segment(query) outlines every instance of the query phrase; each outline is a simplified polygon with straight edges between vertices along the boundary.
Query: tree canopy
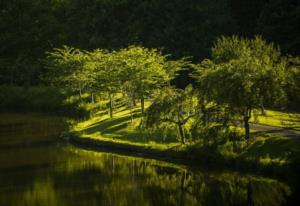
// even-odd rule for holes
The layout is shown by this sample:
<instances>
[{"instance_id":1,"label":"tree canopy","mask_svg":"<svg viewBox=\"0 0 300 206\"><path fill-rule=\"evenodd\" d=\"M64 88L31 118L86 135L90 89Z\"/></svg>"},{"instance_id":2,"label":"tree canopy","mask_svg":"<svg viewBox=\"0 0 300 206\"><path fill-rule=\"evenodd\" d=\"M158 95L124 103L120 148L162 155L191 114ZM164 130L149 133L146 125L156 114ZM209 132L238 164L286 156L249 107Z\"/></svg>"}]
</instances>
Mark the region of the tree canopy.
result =
<instances>
[{"instance_id":1,"label":"tree canopy","mask_svg":"<svg viewBox=\"0 0 300 206\"><path fill-rule=\"evenodd\" d=\"M285 81L285 73L286 65L285 61L281 60L279 50L275 48L272 44L268 44L259 37L250 40L233 36L234 37L222 37L217 40L212 50L212 60L204 63L202 68L198 77L202 91L208 99L216 102L243 116L244 120L246 134L246 138L249 139L249 123L253 110L263 108L264 105L274 105L283 101L285 97L284 89Z\"/></svg>"}]
</instances>

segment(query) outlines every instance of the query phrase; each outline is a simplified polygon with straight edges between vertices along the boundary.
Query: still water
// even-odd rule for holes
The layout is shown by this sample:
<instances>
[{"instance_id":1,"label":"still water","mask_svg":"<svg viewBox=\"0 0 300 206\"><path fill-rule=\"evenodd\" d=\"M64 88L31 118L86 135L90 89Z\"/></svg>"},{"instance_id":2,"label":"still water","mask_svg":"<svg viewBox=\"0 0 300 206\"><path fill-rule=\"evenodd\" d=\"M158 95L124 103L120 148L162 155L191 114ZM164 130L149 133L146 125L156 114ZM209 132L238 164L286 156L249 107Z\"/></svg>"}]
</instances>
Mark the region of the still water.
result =
<instances>
[{"instance_id":1,"label":"still water","mask_svg":"<svg viewBox=\"0 0 300 206\"><path fill-rule=\"evenodd\" d=\"M0 206L43 206L56 205L69 206L83 205L92 206L96 205L113 206L135 206L184 205L188 206L199 205L259 205L264 206L287 205L290 197L293 193L289 186L276 180L258 176L246 175L230 172L191 170L184 166L148 159L123 156L107 153L89 151L74 147L61 139L60 134L66 127L66 123L62 118L35 114L20 115L14 114L0 114Z\"/></svg>"}]
</instances>

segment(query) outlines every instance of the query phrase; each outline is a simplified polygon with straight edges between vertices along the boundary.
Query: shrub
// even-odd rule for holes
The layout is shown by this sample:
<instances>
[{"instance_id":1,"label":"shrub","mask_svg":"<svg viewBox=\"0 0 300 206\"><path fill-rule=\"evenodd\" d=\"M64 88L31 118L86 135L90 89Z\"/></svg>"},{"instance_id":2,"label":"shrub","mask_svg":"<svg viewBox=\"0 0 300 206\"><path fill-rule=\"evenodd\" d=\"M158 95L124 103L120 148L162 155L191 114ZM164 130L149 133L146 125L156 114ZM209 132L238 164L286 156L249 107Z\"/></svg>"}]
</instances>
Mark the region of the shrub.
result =
<instances>
[{"instance_id":1,"label":"shrub","mask_svg":"<svg viewBox=\"0 0 300 206\"><path fill-rule=\"evenodd\" d=\"M23 87L13 86L4 86L0 86L0 111L10 112L12 111L16 112L29 111L40 111L50 113L59 113L65 115L77 116L81 117L88 116L89 112L86 106L87 102L79 100L79 98L75 97L67 97L70 95L66 92L63 92L56 88L50 87L45 87L39 86L27 88Z\"/></svg>"}]
</instances>

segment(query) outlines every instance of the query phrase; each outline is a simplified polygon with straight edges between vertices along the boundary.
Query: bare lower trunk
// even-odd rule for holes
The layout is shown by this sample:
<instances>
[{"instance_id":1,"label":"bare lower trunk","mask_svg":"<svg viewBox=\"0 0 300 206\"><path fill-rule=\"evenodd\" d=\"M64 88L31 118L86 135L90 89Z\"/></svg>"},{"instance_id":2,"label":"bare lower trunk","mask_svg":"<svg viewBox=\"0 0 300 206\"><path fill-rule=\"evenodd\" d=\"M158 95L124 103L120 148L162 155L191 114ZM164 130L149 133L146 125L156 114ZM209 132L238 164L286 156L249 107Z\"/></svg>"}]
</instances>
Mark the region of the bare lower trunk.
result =
<instances>
[{"instance_id":1,"label":"bare lower trunk","mask_svg":"<svg viewBox=\"0 0 300 206\"><path fill-rule=\"evenodd\" d=\"M180 187L181 191L180 196L180 200L179 204L180 206L184 206L185 204L184 198L186 191L185 185L186 177L186 171L184 171L181 176L181 182Z\"/></svg>"},{"instance_id":2,"label":"bare lower trunk","mask_svg":"<svg viewBox=\"0 0 300 206\"><path fill-rule=\"evenodd\" d=\"M245 139L248 140L250 139L250 128L249 121L248 117L244 117L244 121L245 133Z\"/></svg>"},{"instance_id":3,"label":"bare lower trunk","mask_svg":"<svg viewBox=\"0 0 300 206\"><path fill-rule=\"evenodd\" d=\"M134 107L136 106L136 102L134 97L132 97L132 103Z\"/></svg>"},{"instance_id":4,"label":"bare lower trunk","mask_svg":"<svg viewBox=\"0 0 300 206\"><path fill-rule=\"evenodd\" d=\"M183 127L181 124L178 124L178 128L181 141L182 144L185 144L185 135Z\"/></svg>"},{"instance_id":5,"label":"bare lower trunk","mask_svg":"<svg viewBox=\"0 0 300 206\"><path fill-rule=\"evenodd\" d=\"M82 97L82 88L80 86L79 91L79 95L81 99Z\"/></svg>"},{"instance_id":6,"label":"bare lower trunk","mask_svg":"<svg viewBox=\"0 0 300 206\"><path fill-rule=\"evenodd\" d=\"M201 117L202 121L203 126L206 126L206 121L207 117L205 105L203 103L201 106L202 115L202 119Z\"/></svg>"},{"instance_id":7,"label":"bare lower trunk","mask_svg":"<svg viewBox=\"0 0 300 206\"><path fill-rule=\"evenodd\" d=\"M144 97L142 97L141 100L141 113L144 114Z\"/></svg>"},{"instance_id":8,"label":"bare lower trunk","mask_svg":"<svg viewBox=\"0 0 300 206\"><path fill-rule=\"evenodd\" d=\"M265 109L263 105L261 105L261 111L262 115L266 115Z\"/></svg>"},{"instance_id":9,"label":"bare lower trunk","mask_svg":"<svg viewBox=\"0 0 300 206\"><path fill-rule=\"evenodd\" d=\"M93 105L95 102L94 97L94 93L92 91L91 96L91 101Z\"/></svg>"},{"instance_id":10,"label":"bare lower trunk","mask_svg":"<svg viewBox=\"0 0 300 206\"><path fill-rule=\"evenodd\" d=\"M131 120L131 124L133 121L133 104L130 104L130 112Z\"/></svg>"},{"instance_id":11,"label":"bare lower trunk","mask_svg":"<svg viewBox=\"0 0 300 206\"><path fill-rule=\"evenodd\" d=\"M245 134L245 138L248 142L250 139L250 126L249 121L251 117L251 109L247 108L246 111L245 115L244 116L244 122Z\"/></svg>"},{"instance_id":12,"label":"bare lower trunk","mask_svg":"<svg viewBox=\"0 0 300 206\"><path fill-rule=\"evenodd\" d=\"M112 96L113 95L109 94L109 102L110 100L109 104L109 108L110 118L113 118L113 103Z\"/></svg>"},{"instance_id":13,"label":"bare lower trunk","mask_svg":"<svg viewBox=\"0 0 300 206\"><path fill-rule=\"evenodd\" d=\"M253 196L252 198L253 194L253 190L252 183L249 181L247 185L247 205L250 206L254 206L254 205Z\"/></svg>"}]
</instances>

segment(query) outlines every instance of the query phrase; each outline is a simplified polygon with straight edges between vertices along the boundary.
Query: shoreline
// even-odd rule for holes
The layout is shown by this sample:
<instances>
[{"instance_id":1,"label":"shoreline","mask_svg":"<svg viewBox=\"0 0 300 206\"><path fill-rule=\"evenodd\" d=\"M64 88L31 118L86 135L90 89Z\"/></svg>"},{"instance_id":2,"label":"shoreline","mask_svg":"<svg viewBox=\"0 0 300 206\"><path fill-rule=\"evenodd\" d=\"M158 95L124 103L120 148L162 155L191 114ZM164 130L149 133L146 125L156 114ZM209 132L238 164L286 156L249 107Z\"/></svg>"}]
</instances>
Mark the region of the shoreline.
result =
<instances>
[{"instance_id":1,"label":"shoreline","mask_svg":"<svg viewBox=\"0 0 300 206\"><path fill-rule=\"evenodd\" d=\"M238 157L230 159L225 159L225 158L216 160L210 157L209 155L200 157L193 155L187 151L176 151L171 149L163 150L156 149L145 146L140 146L114 142L110 141L97 140L91 138L81 137L77 134L72 133L68 134L69 140L68 142L77 147L88 150L101 152L105 152L136 157L141 157L159 160L171 163L184 165L193 168L201 168L219 170L228 170L238 172L275 178L279 180L286 181L290 181L292 177L298 177L298 168L293 168L299 163L295 162L281 165L273 164L268 165L264 165L256 161L249 161L242 159Z\"/></svg>"}]
</instances>

